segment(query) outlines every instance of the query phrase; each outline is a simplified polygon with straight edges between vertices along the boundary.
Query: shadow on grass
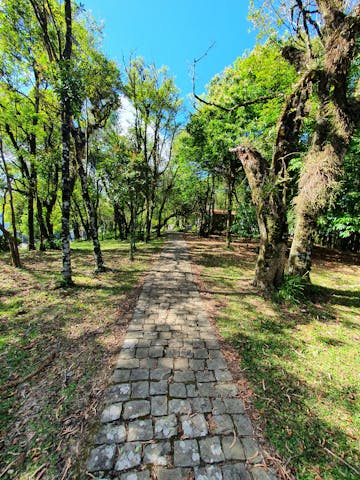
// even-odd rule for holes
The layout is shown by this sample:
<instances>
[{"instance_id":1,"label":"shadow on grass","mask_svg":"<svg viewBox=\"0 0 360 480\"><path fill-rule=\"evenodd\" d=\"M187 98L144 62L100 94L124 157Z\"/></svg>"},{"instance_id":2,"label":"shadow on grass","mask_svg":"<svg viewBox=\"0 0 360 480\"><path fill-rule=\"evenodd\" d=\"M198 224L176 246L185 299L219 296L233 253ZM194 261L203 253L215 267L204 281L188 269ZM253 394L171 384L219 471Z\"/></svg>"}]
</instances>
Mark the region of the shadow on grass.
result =
<instances>
[{"instance_id":1,"label":"shadow on grass","mask_svg":"<svg viewBox=\"0 0 360 480\"><path fill-rule=\"evenodd\" d=\"M4 466L13 461L13 466L8 475L4 473L4 479L20 478L22 474L29 478L33 476L29 473L38 469L40 465L46 463L49 467L46 473L47 478L59 478L68 458L72 458L72 474L79 474L73 478L80 478L79 472L84 458L92 445L85 443L81 444L81 449L75 456L73 450L80 426L87 431L93 429L97 420L95 415L86 418L88 409L103 396L99 394L99 387L104 386L104 378L101 374L107 361L117 350L106 348L98 338L105 332L87 332L73 339L61 333L61 328L54 329L54 324L48 321L42 332L43 337L37 344L37 356L27 350L19 351L17 346L17 356L13 356L14 361L8 365L12 368L20 367L23 375L27 372L26 364L34 370L50 352L56 351L57 355L54 361L41 374L36 376L31 386L27 383L20 389L23 397L19 408L12 397L2 399L0 406L1 427L0 444L0 463ZM16 428L12 427L12 414L19 409ZM62 436L67 436L73 430L76 437L69 436L71 442L63 442ZM46 334L51 332L56 335L56 339ZM37 455L33 456L28 453L37 450ZM61 451L56 447L62 443ZM62 326L65 322L60 322L58 326Z\"/></svg>"},{"instance_id":2,"label":"shadow on grass","mask_svg":"<svg viewBox=\"0 0 360 480\"><path fill-rule=\"evenodd\" d=\"M15 380L25 378L39 367L55 351L57 356L37 374L15 388L8 387L1 391L0 414L0 465L5 466L11 463L13 467L2 477L7 480L14 478L30 478L41 465L49 465L46 474L47 478L61 478L67 459L72 459L72 478L83 478L76 462L87 456L82 430L89 431L96 420L96 409L109 376L107 362L119 349L119 343L137 295L137 289L129 294L147 268L148 262L158 250L159 246L142 246L137 255L139 262L130 263L125 249L104 249L105 262L114 265L117 271L110 271L102 275L92 274L93 261L91 249L74 251L74 277L78 284L72 289L54 289L54 283L58 276L58 263L60 271L61 257L60 252L32 252L24 256L25 269L19 271L9 268L11 278L1 291L0 326L0 386Z\"/></svg>"},{"instance_id":3,"label":"shadow on grass","mask_svg":"<svg viewBox=\"0 0 360 480\"><path fill-rule=\"evenodd\" d=\"M339 456L351 466L357 465L358 454L355 443L346 433L320 418L313 412L312 407L315 398L319 402L330 401L354 416L356 409L353 399L357 393L348 387L331 386L330 390L319 387L316 391L305 379L291 373L284 365L299 361L298 357L304 345L300 341L297 345L289 332L294 325L283 317L281 322L264 317L261 321L251 321L251 333L240 331L225 338L237 350L241 358L241 367L245 370L247 378L255 392L254 404L258 411L265 412L267 438L275 445L282 456L288 459L296 478L308 479L315 478L318 473L324 479L355 479L359 478L355 471L328 454L327 449ZM222 318L222 322L226 323L226 318ZM318 465L320 470L315 470Z\"/></svg>"},{"instance_id":4,"label":"shadow on grass","mask_svg":"<svg viewBox=\"0 0 360 480\"><path fill-rule=\"evenodd\" d=\"M356 308L360 308L360 296L359 291L354 290L350 290L336 289L318 285L311 285L311 291L310 293L313 301L326 301L329 305L333 304Z\"/></svg>"},{"instance_id":5,"label":"shadow on grass","mask_svg":"<svg viewBox=\"0 0 360 480\"><path fill-rule=\"evenodd\" d=\"M325 322L332 321L336 316L336 312L332 306L343 306L353 308L360 308L360 295L358 291L351 290L336 289L314 284L308 290L309 299L313 302L311 306L311 313L318 317L320 321ZM244 260L240 255L226 253L221 255L216 255L213 253L205 253L200 250L194 249L194 261L198 264L206 268L218 267L225 269L242 269L244 272L244 277L249 280L249 287L252 291L248 289L244 292L224 291L206 289L205 292L211 294L219 294L230 297L235 297L239 295L247 296L250 293L256 293L255 289L251 288L250 284L252 280L255 256L250 260ZM210 275L203 273L202 277L209 280L213 283L219 281L225 286L233 290L234 284L234 279L230 276L226 277L215 273ZM307 323L310 319L304 314L301 319L297 318L297 323ZM359 328L357 324L353 324L353 328ZM323 317L324 309L326 311L325 320ZM347 323L353 323L346 320L343 321ZM317 308L316 304L320 304Z\"/></svg>"},{"instance_id":6,"label":"shadow on grass","mask_svg":"<svg viewBox=\"0 0 360 480\"><path fill-rule=\"evenodd\" d=\"M341 479L354 480L360 478L357 465L359 460L355 437L357 432L351 432L352 426L356 431L356 397L360 393L349 376L349 384L345 385L346 380L330 370L329 379L324 372L341 364L343 351L354 341L347 337L343 327L356 330L360 326L350 319L360 305L359 292L346 289L325 287L316 285L311 287L311 302L295 307L281 306L261 298L251 284L257 254L241 245L237 253L228 253L221 244L210 241L192 241L192 260L203 269L201 276L205 283L204 291L215 295L216 300L225 299L218 314L217 323L225 338L239 353L241 366L255 394L254 405L262 415L268 439L289 463L296 478L303 480L337 480ZM306 335L296 335L298 328L316 337L314 343L309 347ZM342 329L342 338L334 338L327 332L339 325ZM332 267L338 275L338 263L322 266L328 273ZM325 353L320 368L316 349ZM325 262L334 262L333 256L326 252ZM351 417L344 428L343 415L347 418L353 416L354 426ZM349 312L349 318L338 313L342 309ZM352 256L350 256L344 264L352 266ZM313 322L318 322L314 331ZM340 257L334 261L340 263Z\"/></svg>"}]
</instances>

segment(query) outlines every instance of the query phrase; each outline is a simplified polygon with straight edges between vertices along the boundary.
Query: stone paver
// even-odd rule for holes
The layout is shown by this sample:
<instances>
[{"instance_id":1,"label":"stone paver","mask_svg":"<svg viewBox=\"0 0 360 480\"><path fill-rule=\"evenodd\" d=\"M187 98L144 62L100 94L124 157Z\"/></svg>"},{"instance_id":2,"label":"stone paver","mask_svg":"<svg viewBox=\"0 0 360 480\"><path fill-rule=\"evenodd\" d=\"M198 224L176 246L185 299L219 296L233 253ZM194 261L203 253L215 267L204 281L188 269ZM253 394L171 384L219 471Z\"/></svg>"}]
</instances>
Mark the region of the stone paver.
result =
<instances>
[{"instance_id":1,"label":"stone paver","mask_svg":"<svg viewBox=\"0 0 360 480\"><path fill-rule=\"evenodd\" d=\"M87 465L88 472L95 478L108 478L124 480L147 480L154 477L160 480L184 480L190 478L197 480L275 480L274 474L264 466L264 460L250 421L221 351L220 346L207 318L200 296L193 281L189 257L184 240L179 235L173 234L168 241L153 268L146 278L106 392L106 405L100 417L101 424L94 440L95 446L90 453Z\"/></svg>"}]
</instances>

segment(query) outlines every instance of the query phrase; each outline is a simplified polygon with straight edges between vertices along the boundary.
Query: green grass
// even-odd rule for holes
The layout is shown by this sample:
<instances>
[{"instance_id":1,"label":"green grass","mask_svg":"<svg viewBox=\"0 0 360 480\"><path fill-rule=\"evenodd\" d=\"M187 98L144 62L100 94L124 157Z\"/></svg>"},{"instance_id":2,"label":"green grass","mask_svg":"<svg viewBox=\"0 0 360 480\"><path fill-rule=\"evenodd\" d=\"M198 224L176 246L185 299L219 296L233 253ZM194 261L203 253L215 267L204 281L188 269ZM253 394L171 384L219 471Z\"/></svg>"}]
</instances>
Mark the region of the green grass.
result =
<instances>
[{"instance_id":1,"label":"green grass","mask_svg":"<svg viewBox=\"0 0 360 480\"><path fill-rule=\"evenodd\" d=\"M31 478L43 464L46 471L42 478L53 479L61 478L67 459L71 460L70 474L65 478L75 478L86 446L86 439L96 418L96 409L108 380L111 361L119 348L136 296L133 290L149 267L154 254L159 251L163 240L155 240L149 244L138 243L135 261L131 262L128 257L129 245L125 242L107 240L102 243L104 261L109 271L95 275L91 242L76 242L72 243L73 277L76 287L68 289L56 288L61 268L61 252L55 251L39 252L22 252L23 270L15 269L9 265L9 256L5 254L0 255L0 268L3 274L0 295L0 475L9 464L10 468L1 478L23 480ZM56 352L55 358L35 376L15 387L7 386L12 382L30 375Z\"/></svg>"},{"instance_id":2,"label":"green grass","mask_svg":"<svg viewBox=\"0 0 360 480\"><path fill-rule=\"evenodd\" d=\"M217 324L221 333L240 355L240 365L253 392L253 405L260 414L267 438L289 466L297 480L321 480L358 479L360 419L359 411L360 373L359 345L360 341L360 267L339 259L316 257L311 278L314 284L311 301L307 299L299 305L279 305L258 295L251 285L256 256L252 250L241 244L235 244L234 251L229 254L220 242L213 241L191 241L194 260L200 267L205 287L223 307L217 311Z\"/></svg>"}]
</instances>

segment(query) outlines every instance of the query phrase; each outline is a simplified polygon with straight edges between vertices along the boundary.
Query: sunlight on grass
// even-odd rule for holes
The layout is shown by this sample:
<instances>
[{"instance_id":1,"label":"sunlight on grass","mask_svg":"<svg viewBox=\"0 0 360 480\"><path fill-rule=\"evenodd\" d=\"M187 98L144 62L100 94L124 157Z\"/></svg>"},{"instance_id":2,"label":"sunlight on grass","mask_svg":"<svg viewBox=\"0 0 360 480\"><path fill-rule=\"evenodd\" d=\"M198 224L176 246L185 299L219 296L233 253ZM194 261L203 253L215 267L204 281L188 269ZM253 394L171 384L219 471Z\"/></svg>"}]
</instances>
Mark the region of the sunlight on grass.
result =
<instances>
[{"instance_id":1,"label":"sunlight on grass","mask_svg":"<svg viewBox=\"0 0 360 480\"><path fill-rule=\"evenodd\" d=\"M190 240L193 259L200 267L205 289L213 294L215 300L221 307L217 312L217 324L223 337L239 351L241 366L254 393L253 403L260 414L267 437L291 468L297 480L321 480L358 479L356 469L359 464L359 442L360 424L359 405L360 381L359 336L360 318L360 266L326 260L320 257L315 262L312 280L315 284L313 301L297 306L277 305L255 293L251 283L256 255L242 244L235 244L231 256L225 249L222 243L215 240Z\"/></svg>"},{"instance_id":2,"label":"sunlight on grass","mask_svg":"<svg viewBox=\"0 0 360 480\"><path fill-rule=\"evenodd\" d=\"M102 242L104 260L109 271L95 275L91 242L72 242L74 288L68 289L56 288L56 282L60 277L61 251L31 252L22 252L23 269L18 270L8 265L8 255L0 255L0 267L3 273L0 294L0 395L0 424L1 438L0 465L13 464L3 478L7 480L15 478L30 479L41 465L46 464L45 478L60 478L66 458L71 458L72 465L78 461L81 450L77 444L90 420L95 421L96 406L106 385L109 363L118 350L132 307L131 293L149 267L154 254L160 250L163 240L159 239L147 244L140 242L137 246L135 261L131 262L128 257L129 243L109 240ZM17 381L25 378L39 368L41 373L17 385ZM17 386L11 387L13 381Z\"/></svg>"}]
</instances>

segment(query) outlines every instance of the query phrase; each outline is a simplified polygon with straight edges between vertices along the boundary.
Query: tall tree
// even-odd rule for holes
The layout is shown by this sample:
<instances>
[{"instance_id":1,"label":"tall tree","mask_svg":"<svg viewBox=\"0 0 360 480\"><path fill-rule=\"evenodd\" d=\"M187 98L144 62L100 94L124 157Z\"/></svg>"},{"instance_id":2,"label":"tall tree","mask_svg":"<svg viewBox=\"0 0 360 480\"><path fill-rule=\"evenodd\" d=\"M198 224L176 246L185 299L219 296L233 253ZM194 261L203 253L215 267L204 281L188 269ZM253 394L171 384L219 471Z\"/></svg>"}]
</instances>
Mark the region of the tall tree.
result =
<instances>
[{"instance_id":1,"label":"tall tree","mask_svg":"<svg viewBox=\"0 0 360 480\"><path fill-rule=\"evenodd\" d=\"M306 100L298 93L298 89L284 102L285 95L290 92L291 87L297 76L295 71L282 56L278 41L268 41L265 45L256 47L247 57L237 59L233 66L228 68L211 82L208 95L204 99L197 96L198 100L211 110L208 126L214 125L214 131L208 134L211 147L214 133L218 145L222 146L223 154L216 158L228 160L222 163L224 175L232 170L227 167L231 158L226 156L224 150L239 142L242 146L234 150L242 166L252 193L252 197L256 210L260 234L260 245L254 283L260 288L272 288L281 282L284 269L287 234L286 209L286 191L284 181L277 181L277 177L282 175L284 166L291 158L292 153L299 150L300 130L299 116L305 107L299 99ZM276 132L275 126L280 115L282 127ZM272 149L272 142L277 143L277 148ZM231 184L229 174L227 184ZM273 149L273 158L269 157Z\"/></svg>"},{"instance_id":2,"label":"tall tree","mask_svg":"<svg viewBox=\"0 0 360 480\"><path fill-rule=\"evenodd\" d=\"M72 122L72 134L74 141L76 162L89 222L89 228L93 245L96 268L96 272L101 272L105 270L98 233L98 224L96 198L91 191L93 185L89 171L95 176L96 166L90 151L91 147L90 139L99 129L104 127L112 112L119 107L120 102L119 91L120 86L119 73L114 63L106 59L104 55L91 48L87 50L82 66L83 106Z\"/></svg>"},{"instance_id":3,"label":"tall tree","mask_svg":"<svg viewBox=\"0 0 360 480\"><path fill-rule=\"evenodd\" d=\"M60 50L59 63L61 78L60 94L61 116L62 138L62 231L61 235L62 245L62 256L63 266L62 273L63 281L66 286L72 285L71 255L70 252L70 204L71 200L70 177L70 159L71 137L72 106L71 97L71 67L72 45L72 11L71 0L65 0L64 4L65 22L66 26L65 35L65 43L63 51Z\"/></svg>"},{"instance_id":4,"label":"tall tree","mask_svg":"<svg viewBox=\"0 0 360 480\"><path fill-rule=\"evenodd\" d=\"M10 143L17 157L16 161L22 177L21 193L27 198L27 222L28 244L29 250L35 249L35 202L37 195L37 173L36 168L37 138L40 131L39 126L41 122L41 108L40 93L42 81L41 68L41 58L39 37L31 20L31 7L22 1L5 0L0 13L0 34L2 49L1 67L2 75L0 83L2 94L2 103L1 122Z\"/></svg>"},{"instance_id":5,"label":"tall tree","mask_svg":"<svg viewBox=\"0 0 360 480\"><path fill-rule=\"evenodd\" d=\"M6 180L6 191L4 195L4 199L1 217L0 228L2 233L8 242L12 260L13 265L18 268L21 268L21 262L18 248L17 237L17 233L15 213L12 187L11 180L7 163L4 152L3 142L0 136L0 153L2 162L1 167L5 176ZM12 230L12 235L10 232L5 226L5 203L6 193L9 194L10 214Z\"/></svg>"},{"instance_id":6,"label":"tall tree","mask_svg":"<svg viewBox=\"0 0 360 480\"><path fill-rule=\"evenodd\" d=\"M119 230L120 235L123 239L129 236L130 240L130 250L129 255L131 260L134 260L136 232L139 216L144 210L146 182L147 178L146 172L146 168L143 161L142 155L137 152L136 146L133 142L133 137L129 138L121 133L121 129L119 126L118 119L114 117L114 121L109 124L102 139L106 146L103 146L98 153L99 157L99 171L105 190L114 210L114 221Z\"/></svg>"},{"instance_id":7,"label":"tall tree","mask_svg":"<svg viewBox=\"0 0 360 480\"><path fill-rule=\"evenodd\" d=\"M345 2L318 1L317 6L324 22L321 32L323 47L323 60L321 66L317 66L316 78L318 105L318 109L313 137L311 146L304 160L304 164L299 181L299 192L295 200L296 222L294 235L289 258L289 273L293 275L299 275L303 277L309 277L311 266L311 253L316 224L319 215L328 204L328 199L336 189L337 183L344 159L350 143L352 136L358 127L360 116L360 101L354 97L354 88L351 88L352 78L352 63L358 51L358 36L360 32L360 5L352 11L346 14ZM300 12L304 18L307 11L303 8Z\"/></svg>"},{"instance_id":8,"label":"tall tree","mask_svg":"<svg viewBox=\"0 0 360 480\"><path fill-rule=\"evenodd\" d=\"M126 68L126 77L123 88L125 94L130 101L134 109L134 119L132 132L137 151L142 157L147 177L145 195L146 193L146 225L145 240L150 241L152 224L155 207L156 195L160 178L166 170L171 156L172 146L178 127L177 118L181 104L179 93L174 84L173 78L169 77L165 68L157 69L153 64L147 66L142 58L130 62L130 66Z\"/></svg>"},{"instance_id":9,"label":"tall tree","mask_svg":"<svg viewBox=\"0 0 360 480\"><path fill-rule=\"evenodd\" d=\"M230 249L231 241L231 229L233 213L233 205L236 183L241 174L240 169L241 165L237 157L229 151L230 147L236 142L236 132L235 128L236 122L234 112L226 112L219 110L214 110L205 105L197 110L192 116L187 128L193 143L193 147L197 147L198 156L192 158L193 162L196 159L200 167L210 174L223 180L226 192L226 246ZM215 95L219 88L219 79L217 79L209 86L208 99Z\"/></svg>"},{"instance_id":10,"label":"tall tree","mask_svg":"<svg viewBox=\"0 0 360 480\"><path fill-rule=\"evenodd\" d=\"M286 208L287 204L287 187L289 180L289 160L299 149L304 120L308 113L308 101L311 94L316 94L323 113L318 119L313 138L312 146L308 152L306 164L319 165L319 174L314 176L310 172L312 168L305 168L302 177L297 205L298 220L290 262L290 273L303 273L308 270L308 247L311 243L311 234L318 209L317 205L321 208L321 198L330 186L327 175L333 178L344 155L355 124L355 119L359 117L357 101L350 101L347 95L350 66L356 51L356 40L359 30L359 5L350 11L346 11L345 2L339 1L322 0L315 2L303 2L295 1L280 7L288 9L289 14L300 49L290 40L282 54L296 66L301 75L299 80L288 96L278 123L276 138L273 147L274 152L270 162L259 152L251 146L241 145L235 150L242 163L252 190L252 197L256 207L260 230L260 249L254 283L263 289L272 289L280 283L284 272L287 236ZM308 179L312 179L312 199L306 200L306 187ZM266 2L261 8L266 8L270 2ZM263 18L257 10L257 18Z\"/></svg>"}]
</instances>

